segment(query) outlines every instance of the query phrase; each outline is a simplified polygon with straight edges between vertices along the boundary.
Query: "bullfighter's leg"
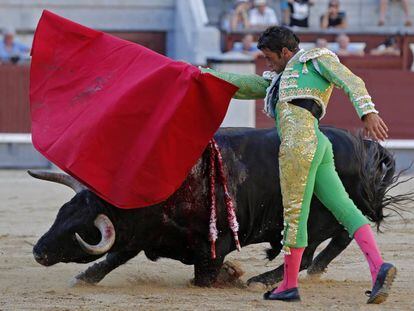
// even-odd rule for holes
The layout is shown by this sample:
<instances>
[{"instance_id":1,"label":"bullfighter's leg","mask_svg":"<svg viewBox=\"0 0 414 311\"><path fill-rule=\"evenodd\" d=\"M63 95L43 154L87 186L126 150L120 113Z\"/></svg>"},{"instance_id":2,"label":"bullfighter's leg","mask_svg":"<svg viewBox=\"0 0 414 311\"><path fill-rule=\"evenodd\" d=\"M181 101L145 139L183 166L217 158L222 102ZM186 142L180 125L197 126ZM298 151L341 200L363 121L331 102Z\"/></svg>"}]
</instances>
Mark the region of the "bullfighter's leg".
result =
<instances>
[{"instance_id":1,"label":"bullfighter's leg","mask_svg":"<svg viewBox=\"0 0 414 311\"><path fill-rule=\"evenodd\" d=\"M368 303L382 303L387 298L389 289L396 274L396 268L392 264L384 263L371 228L367 219L355 205L348 195L335 169L333 157L332 145L328 141L328 146L321 164L318 168L315 185L315 194L319 199L333 214L336 218L347 230L350 237L354 237L358 245L362 251L369 265L373 282L373 286Z\"/></svg>"},{"instance_id":2,"label":"bullfighter's leg","mask_svg":"<svg viewBox=\"0 0 414 311\"><path fill-rule=\"evenodd\" d=\"M298 275L303 252L308 242L307 224L311 199L314 191L315 182L320 166L324 164L325 155L330 143L326 136L319 130L318 123L309 111L288 103L278 103L276 107L277 117L277 126L281 141L279 155L280 181L284 210L284 230L283 249L285 253L284 260L284 273L283 280L277 288L265 294L265 299L283 299L287 296L299 299L298 288ZM326 187L331 187L332 183L326 182Z\"/></svg>"},{"instance_id":3,"label":"bullfighter's leg","mask_svg":"<svg viewBox=\"0 0 414 311\"><path fill-rule=\"evenodd\" d=\"M310 112L300 107L287 103L278 103L277 108L277 123L278 131L281 141L279 152L279 170L284 212L283 250L285 254L290 254L290 248L303 248L307 246L307 223L314 184L317 166L323 152L323 146L318 142L317 129L317 121Z\"/></svg>"},{"instance_id":4,"label":"bullfighter's leg","mask_svg":"<svg viewBox=\"0 0 414 311\"><path fill-rule=\"evenodd\" d=\"M317 121L309 111L286 102L281 102L276 105L277 123L278 131L281 141L279 152L279 170L284 212L284 229L283 250L285 254L284 259L284 273L283 280L278 287L264 294L265 299L283 300L287 299L292 300L300 299L297 289L298 285L298 274L301 267L302 255L308 242L307 233L307 223L317 167L323 155L324 145L319 143L319 131Z\"/></svg>"},{"instance_id":5,"label":"bullfighter's leg","mask_svg":"<svg viewBox=\"0 0 414 311\"><path fill-rule=\"evenodd\" d=\"M327 246L320 252L312 262L306 272L311 275L319 274L324 272L331 261L335 258L349 245L352 240L346 230L342 230L341 232L334 236Z\"/></svg>"},{"instance_id":6,"label":"bullfighter's leg","mask_svg":"<svg viewBox=\"0 0 414 311\"><path fill-rule=\"evenodd\" d=\"M332 146L328 139L323 135L322 139L326 142L326 149L321 162L317 169L314 189L314 193L327 209L333 214L340 224L342 224L348 232L349 236L353 236L356 230L364 225L369 224L368 220L356 206L350 198L343 185L335 169L334 158Z\"/></svg>"},{"instance_id":7,"label":"bullfighter's leg","mask_svg":"<svg viewBox=\"0 0 414 311\"><path fill-rule=\"evenodd\" d=\"M125 263L129 260L135 257L140 251L134 251L122 251L118 252L108 253L106 257L103 261L96 263L83 272L79 274L73 279L72 284L73 285L84 282L91 284L95 284L99 282L108 274L113 270Z\"/></svg>"}]
</instances>

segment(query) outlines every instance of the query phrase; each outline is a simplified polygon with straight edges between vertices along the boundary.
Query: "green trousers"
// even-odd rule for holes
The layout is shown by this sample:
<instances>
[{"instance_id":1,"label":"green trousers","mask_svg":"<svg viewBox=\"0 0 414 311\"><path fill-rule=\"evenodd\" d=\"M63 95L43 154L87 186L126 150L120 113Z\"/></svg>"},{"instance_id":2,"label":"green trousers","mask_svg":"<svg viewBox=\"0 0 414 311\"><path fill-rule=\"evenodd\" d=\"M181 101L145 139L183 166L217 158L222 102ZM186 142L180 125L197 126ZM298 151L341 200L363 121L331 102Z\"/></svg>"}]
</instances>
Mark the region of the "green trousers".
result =
<instances>
[{"instance_id":1,"label":"green trousers","mask_svg":"<svg viewBox=\"0 0 414 311\"><path fill-rule=\"evenodd\" d=\"M309 111L291 104L279 102L276 107L276 123L281 141L279 157L280 180L284 210L284 230L283 249L286 253L290 253L290 247L299 248L306 247L308 239L307 234L307 223L311 199L313 194L330 210L335 217L347 230L351 238L357 229L369 222L349 197L335 169L332 146L329 140L319 129L317 120Z\"/></svg>"}]
</instances>

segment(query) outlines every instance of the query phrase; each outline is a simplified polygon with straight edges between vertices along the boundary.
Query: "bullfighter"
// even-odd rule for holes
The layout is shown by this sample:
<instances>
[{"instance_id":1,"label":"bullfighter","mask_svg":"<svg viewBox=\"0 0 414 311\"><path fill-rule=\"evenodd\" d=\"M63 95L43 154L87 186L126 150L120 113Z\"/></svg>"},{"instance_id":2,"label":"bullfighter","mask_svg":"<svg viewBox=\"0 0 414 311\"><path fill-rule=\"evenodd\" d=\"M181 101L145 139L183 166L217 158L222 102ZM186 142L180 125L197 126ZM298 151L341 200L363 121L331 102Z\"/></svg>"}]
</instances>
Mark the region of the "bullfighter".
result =
<instances>
[{"instance_id":1,"label":"bullfighter","mask_svg":"<svg viewBox=\"0 0 414 311\"><path fill-rule=\"evenodd\" d=\"M364 124L365 131L375 140L384 140L387 136L388 128L378 114L363 81L342 64L334 53L324 48L316 48L305 51L299 48L299 38L288 28L275 26L267 29L259 38L258 47L262 52L271 70L261 75L243 75L220 72L207 68L201 70L210 73L235 85L239 88L234 97L240 99L254 99L265 98L265 110L268 115L275 118L281 142L279 157L280 178L284 210L284 237L283 241L284 259L284 278L279 286L264 294L264 299L268 300L299 301L298 276L302 255L307 244L307 223L311 198L313 194L327 207L355 240L364 254L369 265L373 284L372 290L366 292L369 297L367 303L379 304L385 301L397 271L395 266L383 261L368 220L357 208L347 193L335 169L332 146L329 140L318 128L319 121L324 115L334 86L341 88L345 91Z\"/></svg>"}]
</instances>

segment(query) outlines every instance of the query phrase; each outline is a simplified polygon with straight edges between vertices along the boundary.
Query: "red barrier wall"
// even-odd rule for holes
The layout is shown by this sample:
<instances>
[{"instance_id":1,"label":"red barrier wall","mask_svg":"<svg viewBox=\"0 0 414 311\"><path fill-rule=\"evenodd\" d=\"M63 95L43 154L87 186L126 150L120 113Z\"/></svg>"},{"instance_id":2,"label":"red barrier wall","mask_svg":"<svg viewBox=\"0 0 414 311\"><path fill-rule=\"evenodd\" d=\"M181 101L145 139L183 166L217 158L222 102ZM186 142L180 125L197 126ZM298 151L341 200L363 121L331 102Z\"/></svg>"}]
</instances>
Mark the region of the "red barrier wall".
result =
<instances>
[{"instance_id":1,"label":"red barrier wall","mask_svg":"<svg viewBox=\"0 0 414 311\"><path fill-rule=\"evenodd\" d=\"M0 132L23 133L30 132L29 97L29 66L0 65Z\"/></svg>"},{"instance_id":2,"label":"red barrier wall","mask_svg":"<svg viewBox=\"0 0 414 311\"><path fill-rule=\"evenodd\" d=\"M390 70L355 70L353 71L365 81L368 90L381 116L385 121L389 128L389 138L394 139L414 139L414 73L406 71ZM358 118L349 100L342 90L335 90L330 102L327 115L321 122L323 124L329 124L348 129L355 129L361 127L361 122Z\"/></svg>"},{"instance_id":3,"label":"red barrier wall","mask_svg":"<svg viewBox=\"0 0 414 311\"><path fill-rule=\"evenodd\" d=\"M29 88L29 65L0 65L0 133L30 133ZM166 32L110 32L110 33L123 39L138 43L147 47L161 54L165 54L166 50Z\"/></svg>"},{"instance_id":4,"label":"red barrier wall","mask_svg":"<svg viewBox=\"0 0 414 311\"><path fill-rule=\"evenodd\" d=\"M362 58L363 57L355 57L352 61L352 57L349 57L351 62L365 68L399 69L408 70L413 62L413 56L411 51L409 45L414 42L414 34L410 33L391 32L381 33L373 32L375 33L364 32L362 33L348 32L351 42L366 42L365 53L368 54L371 49L372 49L383 43L385 39L391 35L395 36L401 51L401 55L396 57L386 58L370 59L369 54ZM314 42L318 38L324 38L329 42L334 42L336 37L342 31L324 30L319 30L315 32L306 30L302 31L298 29L296 33L299 37L301 42ZM234 43L234 42L241 41L242 37L249 32L237 32L231 33L221 32L224 51L230 51ZM259 37L262 30L257 30L252 32L255 42ZM373 59L373 63L369 61Z\"/></svg>"}]
</instances>

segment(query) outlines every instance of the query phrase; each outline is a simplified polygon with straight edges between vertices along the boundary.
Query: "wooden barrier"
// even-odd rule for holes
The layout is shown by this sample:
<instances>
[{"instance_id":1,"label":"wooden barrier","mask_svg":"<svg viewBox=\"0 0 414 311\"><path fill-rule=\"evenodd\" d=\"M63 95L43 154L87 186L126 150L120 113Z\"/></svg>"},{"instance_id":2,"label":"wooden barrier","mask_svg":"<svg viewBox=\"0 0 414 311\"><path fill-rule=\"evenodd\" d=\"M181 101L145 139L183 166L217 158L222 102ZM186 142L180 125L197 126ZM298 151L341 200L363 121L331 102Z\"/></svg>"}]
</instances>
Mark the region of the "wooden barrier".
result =
<instances>
[{"instance_id":1,"label":"wooden barrier","mask_svg":"<svg viewBox=\"0 0 414 311\"><path fill-rule=\"evenodd\" d=\"M31 133L30 122L29 91L29 74L30 70L29 63L25 65L0 65L0 133ZM166 32L108 32L111 34L126 40L141 44L161 54L165 54L166 50Z\"/></svg>"},{"instance_id":2,"label":"wooden barrier","mask_svg":"<svg viewBox=\"0 0 414 311\"><path fill-rule=\"evenodd\" d=\"M347 57L341 59L343 63L350 67L353 71L364 79L370 92L382 115L389 125L390 129L390 138L409 139L414 139L414 122L412 121L414 109L414 105L412 101L414 80L414 73L404 70L394 70L390 68L407 68L412 64L410 59L388 56L367 56L363 57ZM0 65L0 133L30 133L29 95L29 65L23 65L15 66L11 65ZM322 124L329 124L350 129L360 128L361 124L352 108L351 104L342 91L335 90L330 102L327 116L322 120ZM262 113L263 101L256 101L256 127L269 127L274 126L274 121L268 118ZM260 74L267 69L263 58L259 58L256 62L256 72ZM414 36L406 36L402 37L404 47L414 42ZM139 37L124 33L119 36L134 41L140 41ZM158 44L158 51L162 52L163 46ZM165 38L159 37L159 42L165 42Z\"/></svg>"},{"instance_id":3,"label":"wooden barrier","mask_svg":"<svg viewBox=\"0 0 414 311\"><path fill-rule=\"evenodd\" d=\"M366 42L365 52L367 53L385 41L385 39L392 35L396 36L399 45L401 50L401 56L397 57L389 56L381 58L373 58L369 55L365 55L364 57L358 57L348 58L348 62L360 68L366 68L399 69L406 70L410 69L413 60L413 56L409 46L410 43L414 43L414 33L388 33L366 32L362 33L353 31L348 31L347 34L350 38L351 42ZM302 42L315 42L317 38L324 38L329 42L334 42L336 37L341 32L329 30L327 31L298 31L296 32ZM245 31L230 33L222 32L223 49L226 51L230 51L234 43L240 41L245 34L250 32ZM258 40L260 32L253 32L254 39Z\"/></svg>"},{"instance_id":4,"label":"wooden barrier","mask_svg":"<svg viewBox=\"0 0 414 311\"><path fill-rule=\"evenodd\" d=\"M29 65L0 65L0 132L19 133L26 133L30 132L29 94Z\"/></svg>"}]
</instances>

